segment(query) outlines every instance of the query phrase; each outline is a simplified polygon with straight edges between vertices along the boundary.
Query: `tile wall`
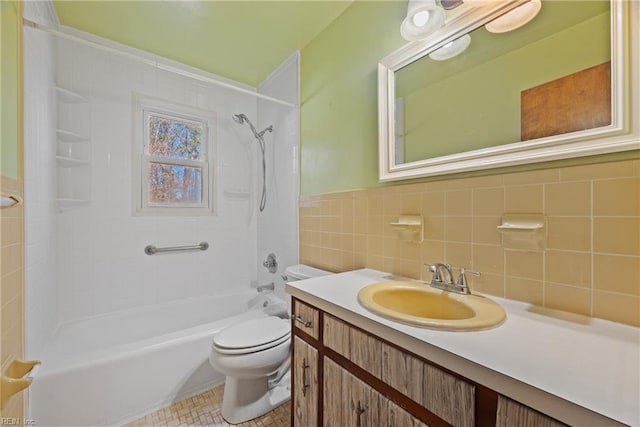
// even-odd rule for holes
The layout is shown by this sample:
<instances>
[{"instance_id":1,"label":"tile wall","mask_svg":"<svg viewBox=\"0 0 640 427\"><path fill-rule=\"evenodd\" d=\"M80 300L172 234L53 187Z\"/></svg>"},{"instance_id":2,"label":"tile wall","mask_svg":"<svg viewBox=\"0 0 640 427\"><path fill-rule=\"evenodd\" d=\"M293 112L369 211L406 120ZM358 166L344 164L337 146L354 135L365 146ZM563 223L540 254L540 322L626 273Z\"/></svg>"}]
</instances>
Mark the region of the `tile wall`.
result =
<instances>
[{"instance_id":1,"label":"tile wall","mask_svg":"<svg viewBox=\"0 0 640 427\"><path fill-rule=\"evenodd\" d=\"M257 275L259 284L274 283L276 295L288 301L290 296L284 291L284 281L281 276L287 266L296 264L298 259L298 234L296 225L298 212L299 176L297 155L299 140L299 109L285 106L266 100L259 99L257 103L257 128L260 130L273 125L273 132L264 134L266 158L267 199L264 211L257 213L257 250L259 266ZM294 104L298 103L298 80L299 56L296 52L286 60L259 86L258 91L263 94L288 101ZM255 157L254 170L258 180L256 193L254 197L256 213L259 205L262 182L261 169L261 155ZM275 274L262 267L262 263L270 253L275 253L278 263L278 270ZM249 128L243 127L246 134L250 134Z\"/></svg>"},{"instance_id":2,"label":"tile wall","mask_svg":"<svg viewBox=\"0 0 640 427\"><path fill-rule=\"evenodd\" d=\"M58 321L72 321L95 315L209 295L219 295L247 291L256 280L257 252L256 207L257 145L249 129L232 121L232 115L242 112L253 119L257 116L255 97L164 71L69 40L57 40L56 85L83 95L89 102L80 106L86 110L88 128L89 166L75 169L71 185L88 186L87 204L58 212L57 256L58 278L57 298ZM132 161L133 127L134 114L132 98L135 93L204 110L216 115L215 141L217 158L213 175L216 198L216 216L156 216L132 215ZM147 245L166 246L192 245L203 241L210 243L208 251L146 256L143 250Z\"/></svg>"},{"instance_id":3,"label":"tile wall","mask_svg":"<svg viewBox=\"0 0 640 427\"><path fill-rule=\"evenodd\" d=\"M3 370L12 359L23 359L23 288L24 262L23 254L24 244L24 212L23 205L21 204L15 207L0 210L0 249L2 261L0 271L0 334L1 338L0 351L1 369ZM1 413L2 419L22 419L23 413L23 393L18 393L11 398L2 409ZM22 197L23 193L22 182L2 176L1 188L3 193Z\"/></svg>"},{"instance_id":4,"label":"tile wall","mask_svg":"<svg viewBox=\"0 0 640 427\"><path fill-rule=\"evenodd\" d=\"M479 271L483 276L471 280L473 290L537 305L633 325L640 326L640 160L625 161L469 178L448 180L300 197L300 262L337 272L367 267L427 281L431 276L423 268L424 262L445 262ZM547 222L547 241L545 250L514 250L505 248L497 228L503 214L543 213ZM401 242L389 223L397 221L399 214L423 215L425 224L423 243Z\"/></svg>"},{"instance_id":5,"label":"tile wall","mask_svg":"<svg viewBox=\"0 0 640 427\"><path fill-rule=\"evenodd\" d=\"M57 189L56 140L56 101L54 88L55 44L54 37L43 31L25 27L24 32L24 59L24 158L29 159L24 165L25 224L25 328L29 331L25 336L25 357L30 358L42 358L42 349L57 324L57 251L57 230L58 224L56 198ZM58 25L53 12L44 2L26 2L24 12L25 18L53 26Z\"/></svg>"}]
</instances>

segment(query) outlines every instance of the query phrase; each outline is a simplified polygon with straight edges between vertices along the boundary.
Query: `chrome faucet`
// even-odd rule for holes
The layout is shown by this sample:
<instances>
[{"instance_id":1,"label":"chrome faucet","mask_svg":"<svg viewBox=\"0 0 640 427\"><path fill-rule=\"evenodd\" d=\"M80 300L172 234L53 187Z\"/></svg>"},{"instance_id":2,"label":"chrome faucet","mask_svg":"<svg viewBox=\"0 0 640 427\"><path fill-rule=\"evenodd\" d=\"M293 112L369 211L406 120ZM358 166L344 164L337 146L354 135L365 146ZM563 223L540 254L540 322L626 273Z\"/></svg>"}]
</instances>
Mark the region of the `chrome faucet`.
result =
<instances>
[{"instance_id":1,"label":"chrome faucet","mask_svg":"<svg viewBox=\"0 0 640 427\"><path fill-rule=\"evenodd\" d=\"M276 272L278 267L278 264L275 253L270 253L267 257L263 262L262 265L272 274Z\"/></svg>"},{"instance_id":2,"label":"chrome faucet","mask_svg":"<svg viewBox=\"0 0 640 427\"><path fill-rule=\"evenodd\" d=\"M480 276L479 272L472 271L462 267L459 268L460 274L455 282L454 282L451 264L435 263L437 264L425 264L425 266L433 275L429 286L442 290L467 295L471 293L466 276L466 273Z\"/></svg>"},{"instance_id":3,"label":"chrome faucet","mask_svg":"<svg viewBox=\"0 0 640 427\"><path fill-rule=\"evenodd\" d=\"M259 293L266 292L273 292L275 289L274 281L270 283L257 286L257 290Z\"/></svg>"}]
</instances>

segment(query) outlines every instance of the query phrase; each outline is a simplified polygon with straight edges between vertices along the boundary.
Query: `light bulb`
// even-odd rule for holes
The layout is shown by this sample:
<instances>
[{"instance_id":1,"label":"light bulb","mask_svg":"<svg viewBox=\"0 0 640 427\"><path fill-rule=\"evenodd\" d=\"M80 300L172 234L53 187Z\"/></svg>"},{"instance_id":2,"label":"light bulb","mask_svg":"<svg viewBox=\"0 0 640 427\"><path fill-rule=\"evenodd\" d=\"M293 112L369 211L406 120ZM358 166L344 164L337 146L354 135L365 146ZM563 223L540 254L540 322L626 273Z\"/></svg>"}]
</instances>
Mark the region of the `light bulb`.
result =
<instances>
[{"instance_id":1,"label":"light bulb","mask_svg":"<svg viewBox=\"0 0 640 427\"><path fill-rule=\"evenodd\" d=\"M426 25L426 24L429 20L429 12L427 11L421 11L412 16L412 20L414 25L418 27L422 27Z\"/></svg>"}]
</instances>

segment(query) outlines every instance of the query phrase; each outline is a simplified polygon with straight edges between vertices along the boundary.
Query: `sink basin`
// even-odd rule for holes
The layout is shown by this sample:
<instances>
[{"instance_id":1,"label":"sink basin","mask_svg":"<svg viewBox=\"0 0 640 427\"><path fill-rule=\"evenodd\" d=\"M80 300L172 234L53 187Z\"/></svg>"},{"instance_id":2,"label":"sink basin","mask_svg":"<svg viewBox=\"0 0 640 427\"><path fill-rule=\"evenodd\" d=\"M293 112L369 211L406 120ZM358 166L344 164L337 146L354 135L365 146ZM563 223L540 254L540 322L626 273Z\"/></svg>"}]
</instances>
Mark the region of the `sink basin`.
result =
<instances>
[{"instance_id":1,"label":"sink basin","mask_svg":"<svg viewBox=\"0 0 640 427\"><path fill-rule=\"evenodd\" d=\"M358 300L360 304L370 311L381 316L415 326L437 329L452 330L472 330L488 328L500 324L506 317L505 313L501 306L489 299L478 295L464 295L435 289L424 283L407 281L389 281L371 284L361 289L358 294Z\"/></svg>"}]
</instances>

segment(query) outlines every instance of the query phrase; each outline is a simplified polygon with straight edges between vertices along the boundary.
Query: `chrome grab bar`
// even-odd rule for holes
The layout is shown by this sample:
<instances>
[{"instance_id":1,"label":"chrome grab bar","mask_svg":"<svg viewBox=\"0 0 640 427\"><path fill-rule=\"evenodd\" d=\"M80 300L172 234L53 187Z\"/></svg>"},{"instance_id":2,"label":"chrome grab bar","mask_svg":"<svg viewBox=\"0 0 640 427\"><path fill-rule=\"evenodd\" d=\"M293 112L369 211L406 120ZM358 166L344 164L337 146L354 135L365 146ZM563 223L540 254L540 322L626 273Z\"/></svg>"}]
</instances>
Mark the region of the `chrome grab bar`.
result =
<instances>
[{"instance_id":1,"label":"chrome grab bar","mask_svg":"<svg viewBox=\"0 0 640 427\"><path fill-rule=\"evenodd\" d=\"M198 250L205 251L209 248L209 244L206 242L202 242L197 245L167 247L159 248L153 245L149 245L145 247L144 252L148 255L153 255L157 253L168 252L189 251L194 250Z\"/></svg>"}]
</instances>

